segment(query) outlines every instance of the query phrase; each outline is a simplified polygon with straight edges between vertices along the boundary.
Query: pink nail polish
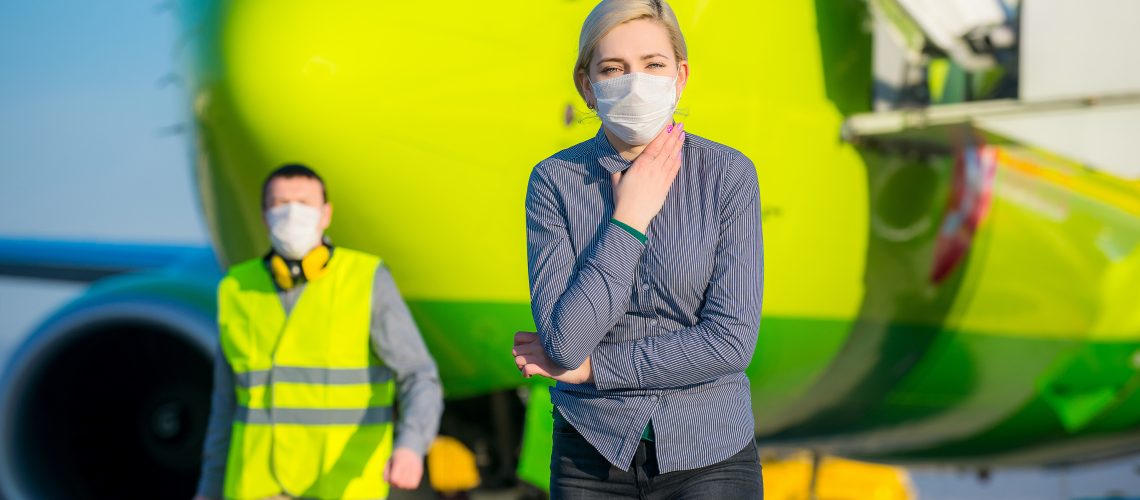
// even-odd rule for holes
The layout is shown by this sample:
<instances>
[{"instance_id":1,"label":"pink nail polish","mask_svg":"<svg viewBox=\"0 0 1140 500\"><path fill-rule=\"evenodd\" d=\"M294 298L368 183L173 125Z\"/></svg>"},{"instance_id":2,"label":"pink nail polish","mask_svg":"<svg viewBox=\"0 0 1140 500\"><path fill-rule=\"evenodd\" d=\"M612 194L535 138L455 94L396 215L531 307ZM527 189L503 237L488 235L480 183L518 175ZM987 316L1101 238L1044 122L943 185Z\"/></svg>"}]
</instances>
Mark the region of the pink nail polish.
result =
<instances>
[{"instance_id":1,"label":"pink nail polish","mask_svg":"<svg viewBox=\"0 0 1140 500\"><path fill-rule=\"evenodd\" d=\"M674 125L672 124L670 124L667 129L667 133L671 133L674 127Z\"/></svg>"}]
</instances>

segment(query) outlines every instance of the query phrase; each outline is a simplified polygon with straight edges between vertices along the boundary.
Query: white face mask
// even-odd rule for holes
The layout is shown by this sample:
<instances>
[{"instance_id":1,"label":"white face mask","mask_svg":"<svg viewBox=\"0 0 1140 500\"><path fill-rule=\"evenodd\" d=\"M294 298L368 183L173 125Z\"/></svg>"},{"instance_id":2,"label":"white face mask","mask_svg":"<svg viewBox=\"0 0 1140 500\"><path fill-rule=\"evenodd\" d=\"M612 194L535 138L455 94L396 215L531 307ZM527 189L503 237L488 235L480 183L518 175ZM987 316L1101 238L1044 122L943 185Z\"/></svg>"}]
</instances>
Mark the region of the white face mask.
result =
<instances>
[{"instance_id":1,"label":"white face mask","mask_svg":"<svg viewBox=\"0 0 1140 500\"><path fill-rule=\"evenodd\" d=\"M322 219L322 210L300 202L291 202L268 209L266 213L266 219L269 225L271 242L276 252L287 259L300 260L320 243L322 235L319 227Z\"/></svg>"},{"instance_id":2,"label":"white face mask","mask_svg":"<svg viewBox=\"0 0 1140 500\"><path fill-rule=\"evenodd\" d=\"M592 83L598 114L606 128L624 142L635 146L647 144L671 121L678 101L676 86L676 77L657 76L639 72L624 75L619 77Z\"/></svg>"}]
</instances>

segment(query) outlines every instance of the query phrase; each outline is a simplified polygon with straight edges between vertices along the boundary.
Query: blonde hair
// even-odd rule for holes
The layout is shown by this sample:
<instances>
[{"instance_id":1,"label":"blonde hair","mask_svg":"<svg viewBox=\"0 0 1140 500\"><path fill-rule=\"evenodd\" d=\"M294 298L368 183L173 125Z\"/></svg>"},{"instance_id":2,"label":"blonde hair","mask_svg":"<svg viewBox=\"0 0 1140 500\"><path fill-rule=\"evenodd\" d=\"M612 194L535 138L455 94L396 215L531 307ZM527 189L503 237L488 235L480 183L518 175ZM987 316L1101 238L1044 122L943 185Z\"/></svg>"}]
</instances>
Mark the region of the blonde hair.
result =
<instances>
[{"instance_id":1,"label":"blonde hair","mask_svg":"<svg viewBox=\"0 0 1140 500\"><path fill-rule=\"evenodd\" d=\"M585 99L584 91L579 82L578 75L581 70L588 74L588 66L593 57L597 45L603 37L619 25L635 20L648 19L660 23L668 32L677 61L687 60L687 47L674 12L665 0L602 0L589 14L583 24L579 40L579 51L573 74L575 85L580 95Z\"/></svg>"}]
</instances>

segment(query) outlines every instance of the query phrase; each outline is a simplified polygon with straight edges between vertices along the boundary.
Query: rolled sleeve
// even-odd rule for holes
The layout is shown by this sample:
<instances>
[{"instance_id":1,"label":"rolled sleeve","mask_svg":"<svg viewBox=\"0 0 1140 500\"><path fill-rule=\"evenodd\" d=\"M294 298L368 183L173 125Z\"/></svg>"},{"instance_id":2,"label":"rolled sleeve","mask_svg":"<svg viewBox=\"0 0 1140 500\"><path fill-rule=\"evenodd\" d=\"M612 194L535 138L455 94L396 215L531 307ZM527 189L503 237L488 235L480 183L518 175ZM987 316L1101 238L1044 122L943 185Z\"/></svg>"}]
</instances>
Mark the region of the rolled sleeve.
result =
<instances>
[{"instance_id":1,"label":"rolled sleeve","mask_svg":"<svg viewBox=\"0 0 1140 500\"><path fill-rule=\"evenodd\" d=\"M602 224L582 259L576 258L556 190L542 177L541 163L531 175L526 199L528 261L533 315L545 352L552 362L566 369L576 369L627 311L630 303L630 292L645 245L634 235L611 220Z\"/></svg>"},{"instance_id":2,"label":"rolled sleeve","mask_svg":"<svg viewBox=\"0 0 1140 500\"><path fill-rule=\"evenodd\" d=\"M608 390L622 388L636 388L641 387L633 360L635 345L631 342L612 344L602 344L591 354L591 367L595 385L600 390Z\"/></svg>"},{"instance_id":3,"label":"rolled sleeve","mask_svg":"<svg viewBox=\"0 0 1140 500\"><path fill-rule=\"evenodd\" d=\"M743 372L751 362L758 336L763 290L763 247L758 184L755 167L746 157L740 154L727 171L721 186L721 217L720 240L716 249L714 268L697 324L665 334L645 337L635 341L598 345L590 359L598 389L643 388L663 389L707 382L729 374Z\"/></svg>"}]
</instances>

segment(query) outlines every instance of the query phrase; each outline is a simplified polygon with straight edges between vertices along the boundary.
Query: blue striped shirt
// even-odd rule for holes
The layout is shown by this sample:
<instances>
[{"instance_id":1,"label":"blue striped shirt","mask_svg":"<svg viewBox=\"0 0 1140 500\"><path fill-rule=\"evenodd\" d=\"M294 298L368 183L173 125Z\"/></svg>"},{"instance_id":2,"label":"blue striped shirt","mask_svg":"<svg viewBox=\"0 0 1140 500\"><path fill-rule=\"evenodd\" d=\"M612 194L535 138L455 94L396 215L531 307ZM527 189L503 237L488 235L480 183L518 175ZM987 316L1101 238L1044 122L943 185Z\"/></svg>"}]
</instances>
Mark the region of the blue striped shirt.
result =
<instances>
[{"instance_id":1,"label":"blue striped shirt","mask_svg":"<svg viewBox=\"0 0 1140 500\"><path fill-rule=\"evenodd\" d=\"M660 472L688 470L719 462L738 452L755 437L748 381L744 372L755 350L761 310L763 271L762 238L757 175L753 163L738 151L688 133L683 149L683 163L662 208L647 228L645 243L610 220L614 209L610 173L623 171L632 164L622 158L600 130L595 137L560 152L536 165L530 177L526 200L528 259L533 314L545 351L554 363L572 370L591 357L594 384L558 384L551 389L552 400L565 419L613 465L628 471L644 428L652 420Z\"/></svg>"}]
</instances>

